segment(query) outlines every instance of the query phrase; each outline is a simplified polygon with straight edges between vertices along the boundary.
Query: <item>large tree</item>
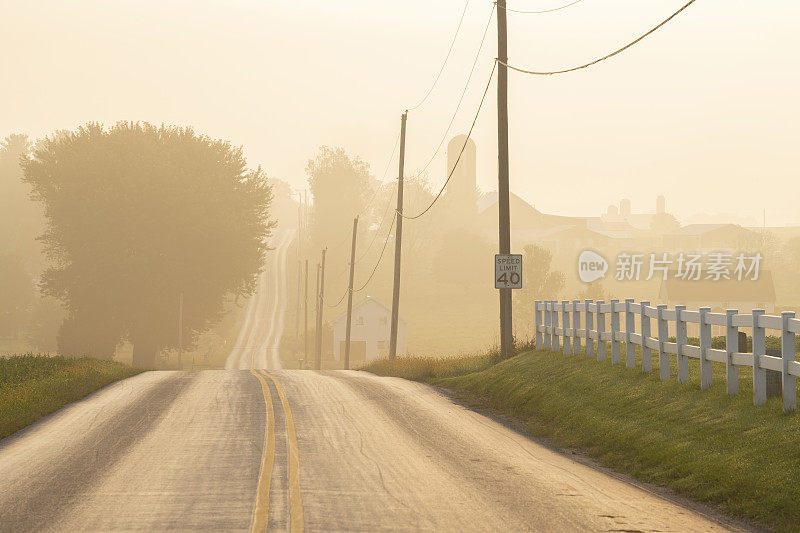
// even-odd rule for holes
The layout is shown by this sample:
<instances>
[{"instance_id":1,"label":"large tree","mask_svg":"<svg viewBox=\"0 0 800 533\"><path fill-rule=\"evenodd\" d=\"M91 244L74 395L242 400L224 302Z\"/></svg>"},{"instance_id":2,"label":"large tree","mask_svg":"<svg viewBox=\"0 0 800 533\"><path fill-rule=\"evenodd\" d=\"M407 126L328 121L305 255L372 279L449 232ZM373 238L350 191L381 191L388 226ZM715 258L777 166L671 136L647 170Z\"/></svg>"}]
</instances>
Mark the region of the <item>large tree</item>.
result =
<instances>
[{"instance_id":1,"label":"large tree","mask_svg":"<svg viewBox=\"0 0 800 533\"><path fill-rule=\"evenodd\" d=\"M514 317L519 333L528 335L532 334L533 310L533 304L535 300L544 300L555 299L564 287L566 280L566 275L562 271L551 270L552 254L548 249L538 245L528 245L523 248L523 284L522 289L513 291Z\"/></svg>"},{"instance_id":2,"label":"large tree","mask_svg":"<svg viewBox=\"0 0 800 533\"><path fill-rule=\"evenodd\" d=\"M353 218L364 210L365 202L371 197L369 165L356 156L351 157L341 148L332 148L323 145L314 159L308 161L306 168L307 177L313 200L313 208L310 231L315 248L335 247L343 241L348 242Z\"/></svg>"},{"instance_id":3,"label":"large tree","mask_svg":"<svg viewBox=\"0 0 800 533\"><path fill-rule=\"evenodd\" d=\"M268 214L272 192L261 169L249 170L241 150L226 142L199 135L189 128L120 122L110 129L91 123L68 135L61 135L38 144L31 157L23 165L26 181L32 185L34 197L44 203L47 225L42 239L50 263L41 280L42 291L63 301L69 313L58 336L60 351L110 357L121 338L134 344L134 366L153 368L158 350L175 346L179 296L184 294L183 345L188 346L222 316L226 296L252 294L272 227Z\"/></svg>"},{"instance_id":4,"label":"large tree","mask_svg":"<svg viewBox=\"0 0 800 533\"><path fill-rule=\"evenodd\" d=\"M34 285L21 257L17 255L0 253L0 336L8 336L17 337L26 324L32 303L34 299Z\"/></svg>"},{"instance_id":5,"label":"large tree","mask_svg":"<svg viewBox=\"0 0 800 533\"><path fill-rule=\"evenodd\" d=\"M31 150L31 144L25 134L13 134L0 141L0 253L11 253L21 258L29 272L37 276L44 263L40 243L35 240L43 229L44 221L41 206L30 200L31 187L22 181L23 173L21 163Z\"/></svg>"}]
</instances>

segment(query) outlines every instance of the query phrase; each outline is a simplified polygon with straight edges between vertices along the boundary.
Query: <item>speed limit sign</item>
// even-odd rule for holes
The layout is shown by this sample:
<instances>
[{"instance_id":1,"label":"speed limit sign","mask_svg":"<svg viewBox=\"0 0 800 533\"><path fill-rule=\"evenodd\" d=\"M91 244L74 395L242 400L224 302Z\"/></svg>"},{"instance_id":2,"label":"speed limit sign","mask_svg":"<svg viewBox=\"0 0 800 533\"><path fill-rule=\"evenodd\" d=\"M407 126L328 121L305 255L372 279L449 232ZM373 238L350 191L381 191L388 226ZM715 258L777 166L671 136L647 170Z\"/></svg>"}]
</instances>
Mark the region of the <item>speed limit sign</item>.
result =
<instances>
[{"instance_id":1,"label":"speed limit sign","mask_svg":"<svg viewBox=\"0 0 800 533\"><path fill-rule=\"evenodd\" d=\"M495 289L522 289L522 254L497 254L495 257Z\"/></svg>"}]
</instances>

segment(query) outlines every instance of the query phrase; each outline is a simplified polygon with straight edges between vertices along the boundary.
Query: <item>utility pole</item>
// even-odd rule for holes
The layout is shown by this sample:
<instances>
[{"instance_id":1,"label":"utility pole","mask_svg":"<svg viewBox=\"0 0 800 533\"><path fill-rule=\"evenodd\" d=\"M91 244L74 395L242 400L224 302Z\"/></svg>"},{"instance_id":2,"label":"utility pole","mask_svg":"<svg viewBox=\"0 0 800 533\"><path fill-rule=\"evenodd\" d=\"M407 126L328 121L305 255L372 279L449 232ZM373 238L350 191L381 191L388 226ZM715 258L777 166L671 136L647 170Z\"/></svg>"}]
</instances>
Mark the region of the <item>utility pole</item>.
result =
<instances>
[{"instance_id":1,"label":"utility pole","mask_svg":"<svg viewBox=\"0 0 800 533\"><path fill-rule=\"evenodd\" d=\"M355 216L353 223L353 229L351 249L351 255L349 279L348 300L347 309L346 332L346 340L344 360L344 369L349 370L350 352L352 308L353 293L355 256L357 232L358 220L358 216Z\"/></svg>"},{"instance_id":2,"label":"utility pole","mask_svg":"<svg viewBox=\"0 0 800 533\"><path fill-rule=\"evenodd\" d=\"M184 296L182 291L179 297L179 309L178 332L178 366L179 370L182 370L182 340L183 318L183 302Z\"/></svg>"},{"instance_id":3,"label":"utility pole","mask_svg":"<svg viewBox=\"0 0 800 533\"><path fill-rule=\"evenodd\" d=\"M325 263L326 249L323 247L320 272L319 297L317 320L316 344L315 365L316 370L321 370L322 350L322 329L323 317L324 295L325 271Z\"/></svg>"},{"instance_id":4,"label":"utility pole","mask_svg":"<svg viewBox=\"0 0 800 533\"><path fill-rule=\"evenodd\" d=\"M304 362L307 358L308 354L308 259L305 259L304 274L305 279L304 286L304 334L303 357Z\"/></svg>"},{"instance_id":5,"label":"utility pole","mask_svg":"<svg viewBox=\"0 0 800 533\"><path fill-rule=\"evenodd\" d=\"M394 278L390 341L389 358L392 359L396 358L399 309L399 299L400 283L402 236L403 206L403 184L405 145L406 124L407 118L407 110L401 116L401 128L400 143L398 184L396 222L395 251Z\"/></svg>"},{"instance_id":6,"label":"utility pole","mask_svg":"<svg viewBox=\"0 0 800 533\"><path fill-rule=\"evenodd\" d=\"M507 41L506 0L497 0L497 27L498 45L497 49L498 67L497 107L498 143L498 196L499 218L499 254L510 254L510 206L508 128L508 72L505 64L508 60L507 55ZM500 329L501 357L505 359L513 356L512 295L512 289L501 289L499 290L500 308Z\"/></svg>"},{"instance_id":7,"label":"utility pole","mask_svg":"<svg viewBox=\"0 0 800 533\"><path fill-rule=\"evenodd\" d=\"M319 320L318 319L320 311L320 300L319 296L320 282L320 269L321 271L320 263L317 263L316 276L315 306L315 337L314 341L315 357L316 362L316 356L318 343L317 342L318 329L316 326Z\"/></svg>"},{"instance_id":8,"label":"utility pole","mask_svg":"<svg viewBox=\"0 0 800 533\"><path fill-rule=\"evenodd\" d=\"M298 258L298 269L297 286L296 309L296 341L299 341L300 311L300 303L301 285L300 285L302 273L302 263Z\"/></svg>"}]
</instances>

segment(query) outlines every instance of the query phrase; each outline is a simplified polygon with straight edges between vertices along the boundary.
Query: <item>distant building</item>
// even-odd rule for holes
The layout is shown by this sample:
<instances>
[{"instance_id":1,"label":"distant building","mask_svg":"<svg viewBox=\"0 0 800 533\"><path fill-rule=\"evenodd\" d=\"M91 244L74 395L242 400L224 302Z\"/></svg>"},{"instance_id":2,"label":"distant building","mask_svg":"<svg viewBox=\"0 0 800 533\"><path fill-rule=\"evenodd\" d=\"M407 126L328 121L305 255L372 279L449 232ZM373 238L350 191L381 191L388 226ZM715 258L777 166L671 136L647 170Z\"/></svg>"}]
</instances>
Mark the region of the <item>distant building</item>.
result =
<instances>
[{"instance_id":1,"label":"distant building","mask_svg":"<svg viewBox=\"0 0 800 533\"><path fill-rule=\"evenodd\" d=\"M697 251L724 251L739 252L754 251L762 244L762 237L758 233L735 224L691 224L670 232L663 235L664 246L669 250L688 252Z\"/></svg>"},{"instance_id":2,"label":"distant building","mask_svg":"<svg viewBox=\"0 0 800 533\"><path fill-rule=\"evenodd\" d=\"M354 366L361 362L367 361L388 355L390 335L391 309L380 301L372 297L368 297L353 306L352 313L350 365ZM342 360L345 352L347 312L336 317L332 322L333 326L334 346L334 357L338 360ZM406 354L406 322L401 316L398 321L397 355Z\"/></svg>"},{"instance_id":3,"label":"distant building","mask_svg":"<svg viewBox=\"0 0 800 533\"><path fill-rule=\"evenodd\" d=\"M477 211L476 202L479 194L477 187L476 146L475 142L464 135L457 135L450 140L447 147L447 159L446 176L452 174L446 190L446 195L452 207L457 207L467 215L474 216Z\"/></svg>"}]
</instances>

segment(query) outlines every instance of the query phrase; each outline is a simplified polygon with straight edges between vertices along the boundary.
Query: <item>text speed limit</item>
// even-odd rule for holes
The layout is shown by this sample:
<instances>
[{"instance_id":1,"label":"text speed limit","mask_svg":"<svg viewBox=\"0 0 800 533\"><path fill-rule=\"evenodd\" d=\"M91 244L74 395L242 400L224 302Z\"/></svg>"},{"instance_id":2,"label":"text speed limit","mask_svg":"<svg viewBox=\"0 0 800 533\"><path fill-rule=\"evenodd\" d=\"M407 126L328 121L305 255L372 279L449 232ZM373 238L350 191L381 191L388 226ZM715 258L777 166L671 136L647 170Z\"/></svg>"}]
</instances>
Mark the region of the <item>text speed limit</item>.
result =
<instances>
[{"instance_id":1,"label":"text speed limit","mask_svg":"<svg viewBox=\"0 0 800 533\"><path fill-rule=\"evenodd\" d=\"M495 257L495 289L522 289L522 254L497 254Z\"/></svg>"}]
</instances>

